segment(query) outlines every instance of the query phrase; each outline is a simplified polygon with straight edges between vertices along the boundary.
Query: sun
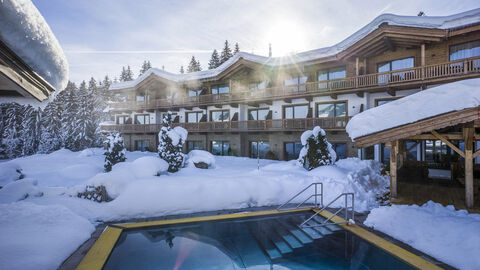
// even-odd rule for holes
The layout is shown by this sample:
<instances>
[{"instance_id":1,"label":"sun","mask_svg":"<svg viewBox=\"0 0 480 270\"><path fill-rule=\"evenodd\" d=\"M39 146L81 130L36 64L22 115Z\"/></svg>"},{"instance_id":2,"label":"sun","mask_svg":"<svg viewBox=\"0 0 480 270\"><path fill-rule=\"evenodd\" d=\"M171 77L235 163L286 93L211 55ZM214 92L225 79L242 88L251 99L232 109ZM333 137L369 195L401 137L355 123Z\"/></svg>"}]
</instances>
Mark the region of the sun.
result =
<instances>
[{"instance_id":1,"label":"sun","mask_svg":"<svg viewBox=\"0 0 480 270\"><path fill-rule=\"evenodd\" d=\"M274 23L267 29L267 33L265 35L265 42L272 45L272 52L273 56L283 56L301 51L305 49L305 44L306 44L304 31L303 28L294 21L281 20Z\"/></svg>"}]
</instances>

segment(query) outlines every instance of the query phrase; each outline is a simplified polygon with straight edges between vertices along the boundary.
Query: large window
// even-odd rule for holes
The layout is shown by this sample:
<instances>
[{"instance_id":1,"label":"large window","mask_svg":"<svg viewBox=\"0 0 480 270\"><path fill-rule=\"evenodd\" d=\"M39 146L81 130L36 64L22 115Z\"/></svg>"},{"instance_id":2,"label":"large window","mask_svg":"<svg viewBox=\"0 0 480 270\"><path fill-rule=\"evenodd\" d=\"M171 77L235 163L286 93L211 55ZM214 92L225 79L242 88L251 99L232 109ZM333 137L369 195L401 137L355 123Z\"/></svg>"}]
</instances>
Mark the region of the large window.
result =
<instances>
[{"instance_id":1,"label":"large window","mask_svg":"<svg viewBox=\"0 0 480 270\"><path fill-rule=\"evenodd\" d=\"M212 154L217 155L225 156L230 154L229 151L230 148L229 143L228 141L212 141L211 144L211 149Z\"/></svg>"},{"instance_id":2,"label":"large window","mask_svg":"<svg viewBox=\"0 0 480 270\"><path fill-rule=\"evenodd\" d=\"M264 90L267 86L269 83L268 79L267 81L261 81L253 82L249 83L249 90L251 91Z\"/></svg>"},{"instance_id":3,"label":"large window","mask_svg":"<svg viewBox=\"0 0 480 270\"><path fill-rule=\"evenodd\" d=\"M473 57L480 56L480 40L475 40L477 41L473 41L465 43L450 46L450 61L456 60Z\"/></svg>"},{"instance_id":4,"label":"large window","mask_svg":"<svg viewBox=\"0 0 480 270\"><path fill-rule=\"evenodd\" d=\"M347 156L346 148L346 144L344 143L332 143L332 147L335 151L337 156L337 160L341 159L345 159Z\"/></svg>"},{"instance_id":5,"label":"large window","mask_svg":"<svg viewBox=\"0 0 480 270\"><path fill-rule=\"evenodd\" d=\"M291 78L285 79L284 83L287 88L288 89L294 91L306 91L306 87L305 84L307 81L307 76L292 76L290 77Z\"/></svg>"},{"instance_id":6,"label":"large window","mask_svg":"<svg viewBox=\"0 0 480 270\"><path fill-rule=\"evenodd\" d=\"M377 72L381 73L386 72L398 70L410 68L414 67L414 60L413 56L408 58L401 59L389 61L377 64ZM390 74L383 74L378 76L378 83L386 83L392 81L394 82L408 79L415 74L409 71L404 71L402 72L398 72Z\"/></svg>"},{"instance_id":7,"label":"large window","mask_svg":"<svg viewBox=\"0 0 480 270\"><path fill-rule=\"evenodd\" d=\"M284 109L284 119L296 119L307 118L308 112L308 105L294 105L290 106L285 106Z\"/></svg>"},{"instance_id":8,"label":"large window","mask_svg":"<svg viewBox=\"0 0 480 270\"><path fill-rule=\"evenodd\" d=\"M199 96L201 94L202 90L200 89L193 89L195 90L189 89L188 92L188 96L192 97Z\"/></svg>"},{"instance_id":9,"label":"large window","mask_svg":"<svg viewBox=\"0 0 480 270\"><path fill-rule=\"evenodd\" d=\"M229 88L228 84L223 84L219 85L215 85L211 87L212 94L224 94L229 93Z\"/></svg>"},{"instance_id":10,"label":"large window","mask_svg":"<svg viewBox=\"0 0 480 270\"><path fill-rule=\"evenodd\" d=\"M323 81L341 79L346 78L346 68L344 67L336 67L338 68L334 68L319 70L317 74L317 80L319 81ZM324 89L329 87L337 88L343 85L344 81L345 80L338 80L340 81L318 83L318 88L320 89Z\"/></svg>"},{"instance_id":11,"label":"large window","mask_svg":"<svg viewBox=\"0 0 480 270\"><path fill-rule=\"evenodd\" d=\"M129 124L129 121L131 125L131 120L129 119L130 117L126 115L119 115L116 120L117 124Z\"/></svg>"},{"instance_id":12,"label":"large window","mask_svg":"<svg viewBox=\"0 0 480 270\"><path fill-rule=\"evenodd\" d=\"M201 141L187 141L187 152L189 152L193 150L201 150L205 149L203 147L203 142Z\"/></svg>"},{"instance_id":13,"label":"large window","mask_svg":"<svg viewBox=\"0 0 480 270\"><path fill-rule=\"evenodd\" d=\"M138 151L148 151L149 145L149 141L145 140L136 140L135 143L135 150Z\"/></svg>"},{"instance_id":14,"label":"large window","mask_svg":"<svg viewBox=\"0 0 480 270\"><path fill-rule=\"evenodd\" d=\"M253 141L251 142L250 143L250 157L253 158L257 158L257 157L261 158L265 158L268 151L270 151L270 146L269 142L265 142Z\"/></svg>"},{"instance_id":15,"label":"large window","mask_svg":"<svg viewBox=\"0 0 480 270\"><path fill-rule=\"evenodd\" d=\"M220 110L216 111L211 111L210 114L210 121L215 122L224 122L229 121L229 110Z\"/></svg>"},{"instance_id":16,"label":"large window","mask_svg":"<svg viewBox=\"0 0 480 270\"><path fill-rule=\"evenodd\" d=\"M203 115L203 112L190 112L186 113L186 119L188 123L200 122L201 119Z\"/></svg>"},{"instance_id":17,"label":"large window","mask_svg":"<svg viewBox=\"0 0 480 270\"><path fill-rule=\"evenodd\" d=\"M150 116L147 114L137 114L139 115L135 115L135 124L150 124Z\"/></svg>"},{"instance_id":18,"label":"large window","mask_svg":"<svg viewBox=\"0 0 480 270\"><path fill-rule=\"evenodd\" d=\"M347 116L347 109L346 102L339 102L335 103L318 103L317 106L317 117L340 117Z\"/></svg>"},{"instance_id":19,"label":"large window","mask_svg":"<svg viewBox=\"0 0 480 270\"><path fill-rule=\"evenodd\" d=\"M248 120L266 120L269 112L269 109L251 109L253 110L249 110Z\"/></svg>"},{"instance_id":20,"label":"large window","mask_svg":"<svg viewBox=\"0 0 480 270\"><path fill-rule=\"evenodd\" d=\"M302 148L302 144L299 142L288 142L284 144L285 159L290 160L296 159L299 157L300 151Z\"/></svg>"}]
</instances>

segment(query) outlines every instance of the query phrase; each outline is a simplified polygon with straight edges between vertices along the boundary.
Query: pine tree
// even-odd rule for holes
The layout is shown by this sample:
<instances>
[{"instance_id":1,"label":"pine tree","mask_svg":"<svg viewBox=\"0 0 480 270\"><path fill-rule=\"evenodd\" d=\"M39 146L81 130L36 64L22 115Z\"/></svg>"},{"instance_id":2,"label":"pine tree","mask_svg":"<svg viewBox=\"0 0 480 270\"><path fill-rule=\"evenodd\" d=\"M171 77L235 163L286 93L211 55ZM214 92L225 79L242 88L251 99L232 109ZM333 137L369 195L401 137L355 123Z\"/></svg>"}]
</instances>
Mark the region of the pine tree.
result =
<instances>
[{"instance_id":1,"label":"pine tree","mask_svg":"<svg viewBox=\"0 0 480 270\"><path fill-rule=\"evenodd\" d=\"M168 172L177 172L179 168L183 165L184 160L184 156L182 152L182 146L186 139L187 131L181 127L172 128L171 125L173 121L172 117L172 113L169 111L162 120L162 127L159 133L159 140L158 151L160 158L166 161L169 165Z\"/></svg>"},{"instance_id":2,"label":"pine tree","mask_svg":"<svg viewBox=\"0 0 480 270\"><path fill-rule=\"evenodd\" d=\"M23 147L23 143L20 132L22 128L23 112L23 107L17 103L9 103L5 109L4 127L3 131L1 135L0 154L3 158L13 158L18 157L21 155Z\"/></svg>"},{"instance_id":3,"label":"pine tree","mask_svg":"<svg viewBox=\"0 0 480 270\"><path fill-rule=\"evenodd\" d=\"M219 66L220 64L220 59L218 53L216 49L214 49L213 54L212 52L211 58L208 64L208 69L213 69Z\"/></svg>"},{"instance_id":4,"label":"pine tree","mask_svg":"<svg viewBox=\"0 0 480 270\"><path fill-rule=\"evenodd\" d=\"M311 170L320 166L329 165L334 164L336 159L336 154L331 145L327 140L325 131L318 126L317 126L312 130L307 130L302 134L301 139L303 147L301 150L298 161L308 170Z\"/></svg>"},{"instance_id":5,"label":"pine tree","mask_svg":"<svg viewBox=\"0 0 480 270\"><path fill-rule=\"evenodd\" d=\"M61 107L58 103L58 96L47 105L41 114L40 127L40 136L39 143L38 152L43 153L49 153L57 150L61 148L62 144L62 140L60 134L61 129L62 125L61 120Z\"/></svg>"},{"instance_id":6,"label":"pine tree","mask_svg":"<svg viewBox=\"0 0 480 270\"><path fill-rule=\"evenodd\" d=\"M131 70L130 66L128 64L127 69L125 75L125 81L132 81L134 76L132 71Z\"/></svg>"},{"instance_id":7,"label":"pine tree","mask_svg":"<svg viewBox=\"0 0 480 270\"><path fill-rule=\"evenodd\" d=\"M124 66L123 65L122 69L119 79L120 82L126 81L126 70Z\"/></svg>"},{"instance_id":8,"label":"pine tree","mask_svg":"<svg viewBox=\"0 0 480 270\"><path fill-rule=\"evenodd\" d=\"M238 53L239 52L240 52L239 44L237 43L235 43L234 52L233 53L234 55Z\"/></svg>"},{"instance_id":9,"label":"pine tree","mask_svg":"<svg viewBox=\"0 0 480 270\"><path fill-rule=\"evenodd\" d=\"M86 87L86 83L83 81L80 86L77 93L76 97L77 107L76 114L76 118L74 122L72 122L73 126L72 132L73 142L73 148L70 150L76 151L81 150L94 145L95 138L95 132L96 128L95 123L93 117L94 111L94 102L92 102L92 96L88 91Z\"/></svg>"},{"instance_id":10,"label":"pine tree","mask_svg":"<svg viewBox=\"0 0 480 270\"><path fill-rule=\"evenodd\" d=\"M119 132L109 133L104 143L106 144L106 151L104 152L105 158L105 162L104 166L106 173L112 170L113 165L117 164L117 163L126 161L126 150L124 144L123 138Z\"/></svg>"},{"instance_id":11,"label":"pine tree","mask_svg":"<svg viewBox=\"0 0 480 270\"><path fill-rule=\"evenodd\" d=\"M140 76L146 72L147 70L151 68L151 64L150 61L144 60L144 61L141 67L139 75Z\"/></svg>"},{"instance_id":12,"label":"pine tree","mask_svg":"<svg viewBox=\"0 0 480 270\"><path fill-rule=\"evenodd\" d=\"M30 105L22 106L22 118L20 134L19 134L22 141L22 150L21 154L22 156L35 154L37 152L39 136L38 135L40 119L40 111L36 109Z\"/></svg>"},{"instance_id":13,"label":"pine tree","mask_svg":"<svg viewBox=\"0 0 480 270\"><path fill-rule=\"evenodd\" d=\"M192 58L187 69L187 73L196 72L201 70L200 62L196 60L194 56L192 56Z\"/></svg>"},{"instance_id":14,"label":"pine tree","mask_svg":"<svg viewBox=\"0 0 480 270\"><path fill-rule=\"evenodd\" d=\"M102 82L101 94L105 103L110 100L111 100L111 97L108 90L112 82L109 78L108 75L106 75Z\"/></svg>"},{"instance_id":15,"label":"pine tree","mask_svg":"<svg viewBox=\"0 0 480 270\"><path fill-rule=\"evenodd\" d=\"M232 52L229 46L228 40L226 40L224 46L224 47L221 53L220 60L220 64L222 64L232 57Z\"/></svg>"},{"instance_id":16,"label":"pine tree","mask_svg":"<svg viewBox=\"0 0 480 270\"><path fill-rule=\"evenodd\" d=\"M181 74L185 74L183 73L185 72L183 66L181 66L180 71Z\"/></svg>"},{"instance_id":17,"label":"pine tree","mask_svg":"<svg viewBox=\"0 0 480 270\"><path fill-rule=\"evenodd\" d=\"M74 138L75 137L74 133L75 125L78 121L78 117L77 113L78 111L78 107L77 94L78 90L75 83L69 81L66 88L63 92L59 93L59 99L62 105L62 121L61 119L62 126L61 130L62 142L62 146L68 149L73 150L77 148Z\"/></svg>"}]
</instances>

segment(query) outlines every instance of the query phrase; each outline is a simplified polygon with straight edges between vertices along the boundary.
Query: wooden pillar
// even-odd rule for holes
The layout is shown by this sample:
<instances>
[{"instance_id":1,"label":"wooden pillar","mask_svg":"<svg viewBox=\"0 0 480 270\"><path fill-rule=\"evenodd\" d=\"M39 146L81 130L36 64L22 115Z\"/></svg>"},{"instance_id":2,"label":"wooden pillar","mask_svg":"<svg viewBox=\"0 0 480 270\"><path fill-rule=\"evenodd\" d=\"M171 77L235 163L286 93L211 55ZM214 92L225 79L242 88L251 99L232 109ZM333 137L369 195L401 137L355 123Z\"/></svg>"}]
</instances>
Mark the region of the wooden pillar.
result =
<instances>
[{"instance_id":1,"label":"wooden pillar","mask_svg":"<svg viewBox=\"0 0 480 270\"><path fill-rule=\"evenodd\" d=\"M425 44L421 44L421 58L422 74L422 80L425 76L425 71L424 67L425 65Z\"/></svg>"},{"instance_id":2,"label":"wooden pillar","mask_svg":"<svg viewBox=\"0 0 480 270\"><path fill-rule=\"evenodd\" d=\"M465 199L467 208L472 208L474 205L474 199L473 176L473 140L474 130L473 125L467 124L463 129L463 133L465 148Z\"/></svg>"},{"instance_id":3,"label":"wooden pillar","mask_svg":"<svg viewBox=\"0 0 480 270\"><path fill-rule=\"evenodd\" d=\"M390 195L391 199L393 199L397 198L397 178L398 158L398 148L399 144L398 141L393 141L392 143L391 141L390 158Z\"/></svg>"}]
</instances>

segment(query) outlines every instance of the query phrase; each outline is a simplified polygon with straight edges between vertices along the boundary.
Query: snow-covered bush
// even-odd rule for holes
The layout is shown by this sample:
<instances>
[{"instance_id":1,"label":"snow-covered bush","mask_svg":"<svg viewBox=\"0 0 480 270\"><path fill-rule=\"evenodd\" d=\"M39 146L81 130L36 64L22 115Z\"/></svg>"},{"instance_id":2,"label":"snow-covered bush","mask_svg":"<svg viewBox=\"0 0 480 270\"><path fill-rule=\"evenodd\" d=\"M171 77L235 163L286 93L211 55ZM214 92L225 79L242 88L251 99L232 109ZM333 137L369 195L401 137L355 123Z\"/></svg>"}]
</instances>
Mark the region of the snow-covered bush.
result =
<instances>
[{"instance_id":1,"label":"snow-covered bush","mask_svg":"<svg viewBox=\"0 0 480 270\"><path fill-rule=\"evenodd\" d=\"M303 146L300 152L298 160L307 170L311 170L320 166L327 165L331 165L335 163L336 158L336 154L331 145L326 139L326 132L317 125L313 130L308 130L304 132L301 136L301 142Z\"/></svg>"},{"instance_id":2,"label":"snow-covered bush","mask_svg":"<svg viewBox=\"0 0 480 270\"><path fill-rule=\"evenodd\" d=\"M202 150L193 150L188 153L188 162L190 162L194 164L197 168L205 168L201 166L205 163L206 168L204 169L211 167L215 165L215 156L210 153L206 151Z\"/></svg>"},{"instance_id":3,"label":"snow-covered bush","mask_svg":"<svg viewBox=\"0 0 480 270\"><path fill-rule=\"evenodd\" d=\"M4 186L0 191L0 203L10 203L18 201L23 200L30 196L42 196L42 194L37 187L38 181L33 179L23 179L18 181L12 182Z\"/></svg>"},{"instance_id":4,"label":"snow-covered bush","mask_svg":"<svg viewBox=\"0 0 480 270\"><path fill-rule=\"evenodd\" d=\"M184 165L184 155L182 152L182 147L187 138L188 132L183 127L178 127L172 128L171 125L173 121L172 117L172 113L169 111L162 120L163 125L159 134L159 140L158 151L160 158L166 161L169 165L168 172L177 172L180 167Z\"/></svg>"},{"instance_id":5,"label":"snow-covered bush","mask_svg":"<svg viewBox=\"0 0 480 270\"><path fill-rule=\"evenodd\" d=\"M105 142L107 151L104 153L105 157L105 163L104 165L106 173L112 170L112 166L120 162L124 162L126 159L126 150L124 146L123 138L119 132L115 132L108 135Z\"/></svg>"}]
</instances>

